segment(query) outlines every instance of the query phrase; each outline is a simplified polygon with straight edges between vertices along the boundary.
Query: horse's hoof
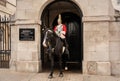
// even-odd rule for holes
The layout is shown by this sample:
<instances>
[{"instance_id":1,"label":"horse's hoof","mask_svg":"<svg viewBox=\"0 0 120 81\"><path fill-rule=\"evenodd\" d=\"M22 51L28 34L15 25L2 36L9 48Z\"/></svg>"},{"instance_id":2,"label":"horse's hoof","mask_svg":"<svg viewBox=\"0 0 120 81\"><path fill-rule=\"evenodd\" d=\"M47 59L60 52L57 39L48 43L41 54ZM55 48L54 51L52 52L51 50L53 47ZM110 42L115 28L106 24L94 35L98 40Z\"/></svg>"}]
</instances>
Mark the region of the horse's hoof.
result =
<instances>
[{"instance_id":1,"label":"horse's hoof","mask_svg":"<svg viewBox=\"0 0 120 81\"><path fill-rule=\"evenodd\" d=\"M54 77L51 75L50 74L48 78L51 79Z\"/></svg>"},{"instance_id":2,"label":"horse's hoof","mask_svg":"<svg viewBox=\"0 0 120 81\"><path fill-rule=\"evenodd\" d=\"M60 72L59 77L63 77L63 73L61 73Z\"/></svg>"}]
</instances>

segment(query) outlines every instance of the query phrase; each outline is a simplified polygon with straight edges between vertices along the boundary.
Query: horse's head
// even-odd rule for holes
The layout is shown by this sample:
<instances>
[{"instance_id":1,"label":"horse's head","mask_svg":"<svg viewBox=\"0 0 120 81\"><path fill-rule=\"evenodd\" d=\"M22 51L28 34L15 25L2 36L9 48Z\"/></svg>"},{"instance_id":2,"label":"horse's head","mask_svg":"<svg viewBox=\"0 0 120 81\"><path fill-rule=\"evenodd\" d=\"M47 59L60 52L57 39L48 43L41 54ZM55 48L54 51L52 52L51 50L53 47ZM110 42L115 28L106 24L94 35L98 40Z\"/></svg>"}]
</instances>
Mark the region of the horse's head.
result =
<instances>
[{"instance_id":1,"label":"horse's head","mask_svg":"<svg viewBox=\"0 0 120 81\"><path fill-rule=\"evenodd\" d=\"M47 27L44 31L44 36L43 43L42 43L44 47L48 47L48 45L51 41L52 39L53 41L54 35L54 31L48 28Z\"/></svg>"}]
</instances>

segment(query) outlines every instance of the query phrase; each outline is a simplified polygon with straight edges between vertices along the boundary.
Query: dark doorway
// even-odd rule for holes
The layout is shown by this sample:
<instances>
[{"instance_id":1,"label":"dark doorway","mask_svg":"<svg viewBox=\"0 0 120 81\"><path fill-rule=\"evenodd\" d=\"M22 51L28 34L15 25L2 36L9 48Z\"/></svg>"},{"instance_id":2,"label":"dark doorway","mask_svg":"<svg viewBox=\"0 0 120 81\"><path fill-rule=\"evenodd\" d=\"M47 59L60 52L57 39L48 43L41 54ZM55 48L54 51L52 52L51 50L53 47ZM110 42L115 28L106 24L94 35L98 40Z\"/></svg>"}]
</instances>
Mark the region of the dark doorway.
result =
<instances>
[{"instance_id":1,"label":"dark doorway","mask_svg":"<svg viewBox=\"0 0 120 81\"><path fill-rule=\"evenodd\" d=\"M82 58L83 60L82 55L83 52L82 49L83 51L82 47L83 49L82 43L82 39L83 41L82 36L82 29L81 25L82 27L81 22L81 18L77 15L73 13L69 12L66 12L61 14L62 16L62 23L66 25L67 27L67 36L66 34L68 44L69 44L70 57L69 62L82 62ZM53 28L56 24L57 26L57 18L59 17L56 17L53 23Z\"/></svg>"},{"instance_id":2,"label":"dark doorway","mask_svg":"<svg viewBox=\"0 0 120 81\"><path fill-rule=\"evenodd\" d=\"M44 10L41 17L42 22L42 26L41 24L42 28L43 26L50 27L54 28L55 25L57 25L57 21L58 15L59 14L61 13L62 17L62 21L67 27L67 36L66 34L67 41L69 45L70 58L67 63L69 64L71 68L73 68L75 67L70 65L72 64L76 64L77 65L79 70L81 70L82 66L83 54L83 33L82 18L82 13L78 6L71 1L66 1L62 0L60 1L56 1L49 4ZM41 47L42 52L41 57L43 66L47 66L47 65L49 62L48 56L44 54L44 50L42 46ZM42 36L43 38L43 33Z\"/></svg>"}]
</instances>

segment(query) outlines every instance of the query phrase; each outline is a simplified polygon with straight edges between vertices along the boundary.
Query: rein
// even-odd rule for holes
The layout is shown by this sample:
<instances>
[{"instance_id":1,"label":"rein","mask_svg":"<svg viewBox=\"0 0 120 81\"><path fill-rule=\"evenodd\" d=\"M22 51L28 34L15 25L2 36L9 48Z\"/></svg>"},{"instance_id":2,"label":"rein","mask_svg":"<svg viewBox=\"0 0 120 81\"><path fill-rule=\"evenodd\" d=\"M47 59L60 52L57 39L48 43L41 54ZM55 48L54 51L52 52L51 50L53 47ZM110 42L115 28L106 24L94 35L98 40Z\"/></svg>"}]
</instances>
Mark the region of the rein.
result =
<instances>
[{"instance_id":1,"label":"rein","mask_svg":"<svg viewBox=\"0 0 120 81\"><path fill-rule=\"evenodd\" d=\"M48 32L53 33L53 31L49 29L48 29L45 34L44 41L43 42L43 46L46 47L48 52L52 51L52 47L50 42L48 38L48 33L50 33Z\"/></svg>"},{"instance_id":2,"label":"rein","mask_svg":"<svg viewBox=\"0 0 120 81\"><path fill-rule=\"evenodd\" d=\"M59 36L55 33L53 33L55 32L49 29L47 30L46 30L43 42L43 46L46 47L48 52L52 52L61 48L61 43L60 45L61 42L59 41L62 41L60 37L57 37ZM49 37L49 32L51 36L52 33L55 37L55 41L54 39ZM55 43L56 41L56 44L51 44L51 42ZM62 51L63 53L63 48ZM57 53L57 52L56 51L56 53Z\"/></svg>"}]
</instances>

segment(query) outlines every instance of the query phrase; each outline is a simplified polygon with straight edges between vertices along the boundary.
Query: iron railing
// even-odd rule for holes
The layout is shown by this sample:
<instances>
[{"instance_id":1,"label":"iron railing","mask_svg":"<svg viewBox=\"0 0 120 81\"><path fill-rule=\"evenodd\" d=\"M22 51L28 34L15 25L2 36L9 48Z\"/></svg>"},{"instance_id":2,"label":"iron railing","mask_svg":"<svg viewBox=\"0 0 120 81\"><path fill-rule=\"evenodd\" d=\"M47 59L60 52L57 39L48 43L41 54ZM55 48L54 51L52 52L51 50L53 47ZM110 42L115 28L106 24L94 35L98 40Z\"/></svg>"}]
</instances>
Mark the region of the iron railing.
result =
<instances>
[{"instance_id":1,"label":"iron railing","mask_svg":"<svg viewBox=\"0 0 120 81\"><path fill-rule=\"evenodd\" d=\"M0 68L9 68L10 57L11 55L11 29L10 22L10 18L6 17L7 16L1 17L0 15Z\"/></svg>"}]
</instances>

